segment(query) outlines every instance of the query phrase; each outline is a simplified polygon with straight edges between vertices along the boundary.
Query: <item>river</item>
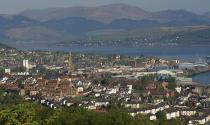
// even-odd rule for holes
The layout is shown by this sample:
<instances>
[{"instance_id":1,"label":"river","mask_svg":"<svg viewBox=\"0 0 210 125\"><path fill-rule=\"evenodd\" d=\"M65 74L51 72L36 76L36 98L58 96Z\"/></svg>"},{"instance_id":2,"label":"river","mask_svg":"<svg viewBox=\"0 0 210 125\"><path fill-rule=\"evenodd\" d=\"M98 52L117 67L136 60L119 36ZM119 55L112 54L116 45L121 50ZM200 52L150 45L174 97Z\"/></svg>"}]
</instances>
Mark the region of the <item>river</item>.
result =
<instances>
[{"instance_id":1,"label":"river","mask_svg":"<svg viewBox=\"0 0 210 125\"><path fill-rule=\"evenodd\" d=\"M194 60L210 55L210 46L204 46L184 47L137 47L139 48L131 47L91 47L71 46L67 46L69 45L64 46L60 46L53 44L50 45L41 43L36 44L30 43L13 43L9 45L12 46L21 50L38 50L57 51L63 51L68 52L66 51L76 52L89 53L108 54L117 54L121 55L138 56L142 55L149 56L155 56L163 58L175 59L188 60Z\"/></svg>"},{"instance_id":2,"label":"river","mask_svg":"<svg viewBox=\"0 0 210 125\"><path fill-rule=\"evenodd\" d=\"M196 75L192 77L194 79L192 80L203 84L209 84L210 86L210 72L206 72L204 73L203 73Z\"/></svg>"}]
</instances>

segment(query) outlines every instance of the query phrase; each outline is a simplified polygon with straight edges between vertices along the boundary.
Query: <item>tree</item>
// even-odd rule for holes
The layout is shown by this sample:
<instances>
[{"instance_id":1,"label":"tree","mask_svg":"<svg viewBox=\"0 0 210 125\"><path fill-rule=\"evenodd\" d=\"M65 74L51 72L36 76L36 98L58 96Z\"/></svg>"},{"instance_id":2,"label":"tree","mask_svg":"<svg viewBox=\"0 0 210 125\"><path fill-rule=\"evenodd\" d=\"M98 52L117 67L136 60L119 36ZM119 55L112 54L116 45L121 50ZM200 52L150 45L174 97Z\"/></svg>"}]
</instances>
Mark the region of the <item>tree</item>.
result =
<instances>
[{"instance_id":1,"label":"tree","mask_svg":"<svg viewBox=\"0 0 210 125\"><path fill-rule=\"evenodd\" d=\"M101 80L101 84L105 86L107 86L111 84L112 82L112 80L110 78L106 77L105 78Z\"/></svg>"},{"instance_id":2,"label":"tree","mask_svg":"<svg viewBox=\"0 0 210 125\"><path fill-rule=\"evenodd\" d=\"M18 88L24 88L23 81L25 80L21 79L17 79L16 82L18 84Z\"/></svg>"},{"instance_id":3,"label":"tree","mask_svg":"<svg viewBox=\"0 0 210 125\"><path fill-rule=\"evenodd\" d=\"M165 120L166 118L166 113L163 111L157 111L159 112L155 112L157 113L155 114L157 118L158 119Z\"/></svg>"},{"instance_id":4,"label":"tree","mask_svg":"<svg viewBox=\"0 0 210 125\"><path fill-rule=\"evenodd\" d=\"M0 124L3 125L38 125L38 121L36 121L37 111L36 113L37 104L31 103L23 103L25 104L21 104L14 106L8 107L4 109L1 109L0 112ZM39 106L38 108L40 108Z\"/></svg>"},{"instance_id":5,"label":"tree","mask_svg":"<svg viewBox=\"0 0 210 125\"><path fill-rule=\"evenodd\" d=\"M22 99L18 94L18 93L13 92L15 93L8 93L5 95L3 90L1 90L0 94L1 92L0 97L0 107L1 105L5 106L8 105L6 106L11 105L19 104L24 101Z\"/></svg>"},{"instance_id":6,"label":"tree","mask_svg":"<svg viewBox=\"0 0 210 125\"><path fill-rule=\"evenodd\" d=\"M140 78L142 83L147 83L149 81L155 81L153 80L157 77L154 75L146 75L148 76L143 76Z\"/></svg>"},{"instance_id":7,"label":"tree","mask_svg":"<svg viewBox=\"0 0 210 125\"><path fill-rule=\"evenodd\" d=\"M48 79L53 79L57 78L58 74L59 76L59 71L57 70L47 70L46 75L45 73L45 78Z\"/></svg>"},{"instance_id":8,"label":"tree","mask_svg":"<svg viewBox=\"0 0 210 125\"><path fill-rule=\"evenodd\" d=\"M151 121L150 120L147 116L139 114L135 116L135 118L137 121L137 122L142 124L143 125L153 125L153 122Z\"/></svg>"},{"instance_id":9,"label":"tree","mask_svg":"<svg viewBox=\"0 0 210 125\"><path fill-rule=\"evenodd\" d=\"M184 122L183 122L180 120L176 118L174 119L172 119L168 121L168 124L171 125L185 125Z\"/></svg>"},{"instance_id":10,"label":"tree","mask_svg":"<svg viewBox=\"0 0 210 125\"><path fill-rule=\"evenodd\" d=\"M172 77L170 77L167 79L168 85L168 89L172 90L176 90L175 89L177 86L176 79Z\"/></svg>"},{"instance_id":11,"label":"tree","mask_svg":"<svg viewBox=\"0 0 210 125\"><path fill-rule=\"evenodd\" d=\"M93 79L92 81L93 85L94 83L95 85L100 83L101 82L97 79Z\"/></svg>"},{"instance_id":12,"label":"tree","mask_svg":"<svg viewBox=\"0 0 210 125\"><path fill-rule=\"evenodd\" d=\"M177 86L177 84L175 83L169 83L168 85L168 89L172 90L176 90L175 89Z\"/></svg>"},{"instance_id":13,"label":"tree","mask_svg":"<svg viewBox=\"0 0 210 125\"><path fill-rule=\"evenodd\" d=\"M157 112L156 115L158 119L157 121L150 121L148 116L143 115L139 114L134 117L133 117L123 110L117 108L113 108L104 113L100 113L81 108L77 108L61 107L53 110L42 106L39 104L35 102L34 103L30 102L22 102L21 104L17 104L4 106L0 106L0 124L3 125L164 125L168 124L173 125L184 125L183 122L178 119L174 119L167 121L166 118L166 113L162 111Z\"/></svg>"},{"instance_id":14,"label":"tree","mask_svg":"<svg viewBox=\"0 0 210 125\"><path fill-rule=\"evenodd\" d=\"M158 111L156 114L156 115L158 122L159 125L167 125L166 113L163 111Z\"/></svg>"},{"instance_id":15,"label":"tree","mask_svg":"<svg viewBox=\"0 0 210 125\"><path fill-rule=\"evenodd\" d=\"M26 70L26 68L22 66L20 67L14 67L16 68L12 69L12 72L25 72Z\"/></svg>"},{"instance_id":16,"label":"tree","mask_svg":"<svg viewBox=\"0 0 210 125\"><path fill-rule=\"evenodd\" d=\"M0 76L1 78L4 74L5 73L4 68L0 67Z\"/></svg>"},{"instance_id":17,"label":"tree","mask_svg":"<svg viewBox=\"0 0 210 125\"><path fill-rule=\"evenodd\" d=\"M5 125L21 125L21 124L17 119L16 120L17 114L12 112L8 109L4 110L1 110L0 113L0 124Z\"/></svg>"}]
</instances>

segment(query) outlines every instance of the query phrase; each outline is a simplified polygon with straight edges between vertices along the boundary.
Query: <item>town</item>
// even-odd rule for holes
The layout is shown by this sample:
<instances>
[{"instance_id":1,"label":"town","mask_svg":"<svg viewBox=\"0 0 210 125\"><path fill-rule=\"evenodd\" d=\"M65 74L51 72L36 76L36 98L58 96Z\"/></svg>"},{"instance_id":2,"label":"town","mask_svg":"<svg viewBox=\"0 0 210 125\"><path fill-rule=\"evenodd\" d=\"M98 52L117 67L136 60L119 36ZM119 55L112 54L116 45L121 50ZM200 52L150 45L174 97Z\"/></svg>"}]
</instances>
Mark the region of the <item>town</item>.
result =
<instances>
[{"instance_id":1,"label":"town","mask_svg":"<svg viewBox=\"0 0 210 125\"><path fill-rule=\"evenodd\" d=\"M148 116L151 121L157 120L156 112L163 111L166 113L167 120L177 118L189 125L200 124L207 124L210 120L210 85L205 85L192 80L191 76L200 73L209 71L210 67L206 60L190 61L184 61L177 59L172 60L153 57L147 57L142 55L137 57L117 55L90 54L41 51L21 51L7 47L2 47L0 50L0 87L6 94L13 93L18 93L24 100L37 102L44 106L53 110L63 106L70 107L80 107L99 112L104 112L112 107L118 107L124 109L129 115L134 116L141 114Z\"/></svg>"}]
</instances>

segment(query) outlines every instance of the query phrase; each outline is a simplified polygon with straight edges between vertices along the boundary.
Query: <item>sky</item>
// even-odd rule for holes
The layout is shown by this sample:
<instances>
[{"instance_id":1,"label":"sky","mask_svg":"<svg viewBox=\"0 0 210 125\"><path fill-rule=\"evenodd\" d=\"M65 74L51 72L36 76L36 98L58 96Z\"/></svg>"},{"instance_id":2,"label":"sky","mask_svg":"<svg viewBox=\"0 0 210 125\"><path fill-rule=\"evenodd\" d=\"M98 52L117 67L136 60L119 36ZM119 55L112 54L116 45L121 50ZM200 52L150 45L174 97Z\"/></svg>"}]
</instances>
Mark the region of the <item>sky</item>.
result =
<instances>
[{"instance_id":1,"label":"sky","mask_svg":"<svg viewBox=\"0 0 210 125\"><path fill-rule=\"evenodd\" d=\"M157 11L171 9L183 9L197 13L201 13L200 14L205 12L210 11L210 0L0 0L0 14L16 14L27 9L42 9L47 8L62 7L81 6L94 6L111 4L116 3L124 3L132 5L138 6L148 11Z\"/></svg>"}]
</instances>

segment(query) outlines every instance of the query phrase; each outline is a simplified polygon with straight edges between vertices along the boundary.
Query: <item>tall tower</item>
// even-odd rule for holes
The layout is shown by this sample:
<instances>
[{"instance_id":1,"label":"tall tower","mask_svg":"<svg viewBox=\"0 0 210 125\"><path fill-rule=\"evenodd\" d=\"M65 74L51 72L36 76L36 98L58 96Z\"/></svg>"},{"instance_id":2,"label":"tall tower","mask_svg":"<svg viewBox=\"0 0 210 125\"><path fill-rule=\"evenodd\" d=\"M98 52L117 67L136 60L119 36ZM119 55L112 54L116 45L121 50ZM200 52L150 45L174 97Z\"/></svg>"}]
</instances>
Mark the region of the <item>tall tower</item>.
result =
<instances>
[{"instance_id":1,"label":"tall tower","mask_svg":"<svg viewBox=\"0 0 210 125\"><path fill-rule=\"evenodd\" d=\"M74 69L73 63L72 60L72 56L71 52L69 52L68 56L68 60L67 58L68 62L67 67L69 72L73 71Z\"/></svg>"}]
</instances>

